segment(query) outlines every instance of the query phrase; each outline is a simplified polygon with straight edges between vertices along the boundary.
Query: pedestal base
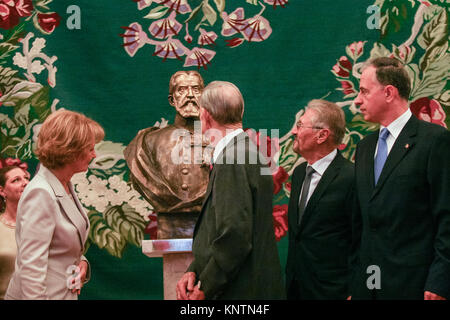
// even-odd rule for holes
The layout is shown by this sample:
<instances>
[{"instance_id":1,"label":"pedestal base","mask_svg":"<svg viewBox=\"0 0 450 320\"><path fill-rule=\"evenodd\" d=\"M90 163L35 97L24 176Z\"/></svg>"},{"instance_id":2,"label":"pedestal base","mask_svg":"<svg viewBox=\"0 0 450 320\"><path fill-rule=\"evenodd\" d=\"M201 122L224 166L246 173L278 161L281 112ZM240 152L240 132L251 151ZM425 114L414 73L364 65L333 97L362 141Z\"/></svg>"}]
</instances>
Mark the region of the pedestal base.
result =
<instances>
[{"instance_id":1,"label":"pedestal base","mask_svg":"<svg viewBox=\"0 0 450 320\"><path fill-rule=\"evenodd\" d=\"M150 257L163 257L163 272L164 294L164 300L176 300L176 285L179 280L186 271L193 259L192 251L192 239L166 239L162 240L146 240L142 241L142 250L144 254Z\"/></svg>"},{"instance_id":2,"label":"pedestal base","mask_svg":"<svg viewBox=\"0 0 450 320\"><path fill-rule=\"evenodd\" d=\"M177 283L186 271L193 259L192 253L174 253L163 255L163 266L164 288L164 300L176 300L176 285Z\"/></svg>"}]
</instances>

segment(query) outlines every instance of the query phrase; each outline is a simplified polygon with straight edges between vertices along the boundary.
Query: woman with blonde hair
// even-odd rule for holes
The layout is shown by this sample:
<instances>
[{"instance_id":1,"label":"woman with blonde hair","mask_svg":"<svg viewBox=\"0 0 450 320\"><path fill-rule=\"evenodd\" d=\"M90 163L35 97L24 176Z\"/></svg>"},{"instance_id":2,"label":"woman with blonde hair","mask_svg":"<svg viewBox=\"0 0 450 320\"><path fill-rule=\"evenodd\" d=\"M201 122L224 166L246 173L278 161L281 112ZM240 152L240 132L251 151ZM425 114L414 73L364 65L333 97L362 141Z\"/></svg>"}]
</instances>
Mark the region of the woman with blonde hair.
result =
<instances>
[{"instance_id":1,"label":"woman with blonde hair","mask_svg":"<svg viewBox=\"0 0 450 320\"><path fill-rule=\"evenodd\" d=\"M38 172L25 189L19 202L17 213L16 230L17 254L14 272L4 299L77 299L82 286L90 277L89 264L83 255L85 242L89 232L89 219L77 197L70 180L75 173L86 171L91 160L96 157L94 146L104 138L104 131L98 123L79 113L65 110L60 110L50 115L44 122L39 133L35 152L41 164Z\"/></svg>"},{"instance_id":2,"label":"woman with blonde hair","mask_svg":"<svg viewBox=\"0 0 450 320\"><path fill-rule=\"evenodd\" d=\"M14 270L14 264L17 251L15 239L15 230L17 209L18 203L25 186L29 183L30 175L28 171L16 165L8 165L5 167L0 167L0 253L0 300L4 299L4 297L9 281Z\"/></svg>"}]
</instances>

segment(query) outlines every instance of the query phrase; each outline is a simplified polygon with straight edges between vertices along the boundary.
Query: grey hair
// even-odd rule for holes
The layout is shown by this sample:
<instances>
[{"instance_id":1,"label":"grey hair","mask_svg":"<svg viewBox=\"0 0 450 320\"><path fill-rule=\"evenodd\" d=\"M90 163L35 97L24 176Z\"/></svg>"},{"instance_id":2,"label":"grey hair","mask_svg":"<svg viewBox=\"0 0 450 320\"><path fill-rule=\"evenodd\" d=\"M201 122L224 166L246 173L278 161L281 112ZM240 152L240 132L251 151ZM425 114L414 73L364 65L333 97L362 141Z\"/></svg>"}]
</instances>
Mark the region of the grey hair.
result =
<instances>
[{"instance_id":1,"label":"grey hair","mask_svg":"<svg viewBox=\"0 0 450 320\"><path fill-rule=\"evenodd\" d=\"M346 124L344 111L338 106L335 103L320 99L314 99L309 102L306 109L310 109L315 111L312 117L312 123L314 126L326 128L330 129L332 134L335 145L339 145L342 141L344 137L345 133L345 128Z\"/></svg>"},{"instance_id":2,"label":"grey hair","mask_svg":"<svg viewBox=\"0 0 450 320\"><path fill-rule=\"evenodd\" d=\"M244 110L244 101L240 90L232 83L224 81L213 81L206 86L202 93L200 100L200 106L207 110L214 120L223 125L226 124L233 124L242 122Z\"/></svg>"}]
</instances>

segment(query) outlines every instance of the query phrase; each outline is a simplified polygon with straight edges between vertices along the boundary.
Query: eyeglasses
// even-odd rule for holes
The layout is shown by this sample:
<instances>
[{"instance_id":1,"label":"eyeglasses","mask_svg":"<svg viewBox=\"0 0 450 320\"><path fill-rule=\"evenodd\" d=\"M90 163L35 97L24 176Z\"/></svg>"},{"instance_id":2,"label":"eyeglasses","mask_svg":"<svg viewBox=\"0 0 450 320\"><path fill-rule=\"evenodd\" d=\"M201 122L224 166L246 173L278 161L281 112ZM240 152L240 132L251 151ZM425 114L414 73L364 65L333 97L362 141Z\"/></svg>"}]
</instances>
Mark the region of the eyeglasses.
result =
<instances>
[{"instance_id":1,"label":"eyeglasses","mask_svg":"<svg viewBox=\"0 0 450 320\"><path fill-rule=\"evenodd\" d=\"M296 123L296 125L297 129L302 128L320 129L324 129L323 127L311 126L307 126L303 125L300 121Z\"/></svg>"}]
</instances>

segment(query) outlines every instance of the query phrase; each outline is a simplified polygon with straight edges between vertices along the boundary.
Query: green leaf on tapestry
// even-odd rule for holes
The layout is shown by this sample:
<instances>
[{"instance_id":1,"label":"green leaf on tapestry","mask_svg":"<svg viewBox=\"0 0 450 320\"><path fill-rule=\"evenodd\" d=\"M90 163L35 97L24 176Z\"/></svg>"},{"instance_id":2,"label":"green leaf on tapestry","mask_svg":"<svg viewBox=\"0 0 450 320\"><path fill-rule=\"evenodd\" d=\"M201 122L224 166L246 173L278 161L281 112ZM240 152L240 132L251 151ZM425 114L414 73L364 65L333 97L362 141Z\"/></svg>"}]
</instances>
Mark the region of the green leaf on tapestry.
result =
<instances>
[{"instance_id":1,"label":"green leaf on tapestry","mask_svg":"<svg viewBox=\"0 0 450 320\"><path fill-rule=\"evenodd\" d=\"M437 6L433 6L426 14L430 20L423 29L417 40L418 44L426 51L421 59L420 64L421 69L424 70L430 65L431 61L438 59L443 55L445 55L448 48L448 16L446 10Z\"/></svg>"},{"instance_id":2,"label":"green leaf on tapestry","mask_svg":"<svg viewBox=\"0 0 450 320\"><path fill-rule=\"evenodd\" d=\"M374 45L371 51L370 52L370 59L381 57L386 57L390 55L390 52L383 44L379 43L374 43Z\"/></svg>"},{"instance_id":3,"label":"green leaf on tapestry","mask_svg":"<svg viewBox=\"0 0 450 320\"><path fill-rule=\"evenodd\" d=\"M412 63L410 64L405 65L405 69L407 72L411 81L411 87L410 100L414 101L416 99L414 95L414 94L421 81L420 76L420 70L417 64Z\"/></svg>"},{"instance_id":4,"label":"green leaf on tapestry","mask_svg":"<svg viewBox=\"0 0 450 320\"><path fill-rule=\"evenodd\" d=\"M441 103L439 104L446 106L446 107L450 107L450 90L448 90L444 92L438 95L437 95L436 99Z\"/></svg>"},{"instance_id":5,"label":"green leaf on tapestry","mask_svg":"<svg viewBox=\"0 0 450 320\"><path fill-rule=\"evenodd\" d=\"M54 0L37 0L36 2L36 6L49 10L50 10L48 6L47 5L51 3Z\"/></svg>"},{"instance_id":6,"label":"green leaf on tapestry","mask_svg":"<svg viewBox=\"0 0 450 320\"><path fill-rule=\"evenodd\" d=\"M215 3L219 13L221 13L225 8L225 0L214 0Z\"/></svg>"},{"instance_id":7,"label":"green leaf on tapestry","mask_svg":"<svg viewBox=\"0 0 450 320\"><path fill-rule=\"evenodd\" d=\"M122 237L119 233L114 231L108 226L101 213L94 211L90 211L88 215L91 227L90 228L89 239L94 243L101 249L106 249L108 253L116 257L121 258L125 247L127 243L124 237Z\"/></svg>"},{"instance_id":8,"label":"green leaf on tapestry","mask_svg":"<svg viewBox=\"0 0 450 320\"><path fill-rule=\"evenodd\" d=\"M420 82L411 94L411 97L414 97L414 101L415 100L422 97L430 97L440 93L445 87L450 77L450 70L448 66L450 65L450 55L447 54L434 61L431 61L429 66L424 71L423 76Z\"/></svg>"},{"instance_id":9,"label":"green leaf on tapestry","mask_svg":"<svg viewBox=\"0 0 450 320\"><path fill-rule=\"evenodd\" d=\"M159 6L154 8L143 18L150 19L159 19L161 18L166 14L169 9L168 7L163 6Z\"/></svg>"},{"instance_id":10,"label":"green leaf on tapestry","mask_svg":"<svg viewBox=\"0 0 450 320\"><path fill-rule=\"evenodd\" d=\"M120 143L116 143L109 141L102 141L95 145L95 151L97 156L91 163L89 167L92 173L105 178L111 175L124 175L127 170L126 165L123 154L123 150L126 149L124 145Z\"/></svg>"},{"instance_id":11,"label":"green leaf on tapestry","mask_svg":"<svg viewBox=\"0 0 450 320\"><path fill-rule=\"evenodd\" d=\"M443 6L450 7L450 0L429 0L427 1L431 3L432 4L439 5Z\"/></svg>"},{"instance_id":12,"label":"green leaf on tapestry","mask_svg":"<svg viewBox=\"0 0 450 320\"><path fill-rule=\"evenodd\" d=\"M258 1L260 0L246 0L247 3L255 5L258 5Z\"/></svg>"},{"instance_id":13,"label":"green leaf on tapestry","mask_svg":"<svg viewBox=\"0 0 450 320\"><path fill-rule=\"evenodd\" d=\"M8 67L5 68L0 66L0 92L3 94L9 91L18 83L22 81L22 79L18 77L17 78L18 71L10 68Z\"/></svg>"},{"instance_id":14,"label":"green leaf on tapestry","mask_svg":"<svg viewBox=\"0 0 450 320\"><path fill-rule=\"evenodd\" d=\"M202 9L204 16L204 17L209 23L212 27L214 25L217 19L217 14L216 12L210 4L204 1Z\"/></svg>"},{"instance_id":15,"label":"green leaf on tapestry","mask_svg":"<svg viewBox=\"0 0 450 320\"><path fill-rule=\"evenodd\" d=\"M188 18L184 21L184 23L191 22L191 20L195 19L197 15L200 11L202 9L203 3L203 1L200 5L193 9L191 13Z\"/></svg>"},{"instance_id":16,"label":"green leaf on tapestry","mask_svg":"<svg viewBox=\"0 0 450 320\"><path fill-rule=\"evenodd\" d=\"M354 138L354 135L351 135L344 150L341 151L342 155L347 159L353 162L354 162L354 155L356 151L356 146L360 139Z\"/></svg>"},{"instance_id":17,"label":"green leaf on tapestry","mask_svg":"<svg viewBox=\"0 0 450 320\"><path fill-rule=\"evenodd\" d=\"M377 124L368 122L364 120L364 118L363 114L359 113L355 115L351 121L347 123L347 126L350 131L354 131L355 130L359 132L368 132L377 130L380 126Z\"/></svg>"},{"instance_id":18,"label":"green leaf on tapestry","mask_svg":"<svg viewBox=\"0 0 450 320\"><path fill-rule=\"evenodd\" d=\"M380 32L382 37L386 34L388 25L389 23L389 15L382 15L380 19Z\"/></svg>"},{"instance_id":19,"label":"green leaf on tapestry","mask_svg":"<svg viewBox=\"0 0 450 320\"><path fill-rule=\"evenodd\" d=\"M118 233L129 242L133 244L138 247L141 247L141 243L144 237L144 231L146 223L142 216L134 210L131 206L125 204L122 206L117 206L111 207L104 212L104 217L106 221L108 226L113 230Z\"/></svg>"},{"instance_id":20,"label":"green leaf on tapestry","mask_svg":"<svg viewBox=\"0 0 450 320\"><path fill-rule=\"evenodd\" d=\"M14 107L15 112L18 112L24 105L29 104L31 105L38 116L40 122L43 122L50 113L49 102L49 97L50 87L46 86L43 86L39 83L32 82L28 81L23 81L16 84L10 91L6 93L0 98L0 102L5 106L10 106Z\"/></svg>"},{"instance_id":21,"label":"green leaf on tapestry","mask_svg":"<svg viewBox=\"0 0 450 320\"><path fill-rule=\"evenodd\" d=\"M384 37L391 29L395 32L398 32L408 19L411 11L414 6L414 1L406 0L382 0L380 1L376 1L374 5L380 6L381 26L381 36Z\"/></svg>"},{"instance_id":22,"label":"green leaf on tapestry","mask_svg":"<svg viewBox=\"0 0 450 320\"><path fill-rule=\"evenodd\" d=\"M3 64L7 63L6 59L9 57L12 52L16 50L19 46L18 44L20 39L24 37L25 33L25 23L21 23L9 32L7 36L6 35L0 44L0 65Z\"/></svg>"},{"instance_id":23,"label":"green leaf on tapestry","mask_svg":"<svg viewBox=\"0 0 450 320\"><path fill-rule=\"evenodd\" d=\"M36 93L40 91L44 87L39 83L26 81L22 81L14 86L9 92L4 93L4 95L0 98L0 102L5 106L9 106L16 107L22 105L24 101L28 99Z\"/></svg>"},{"instance_id":24,"label":"green leaf on tapestry","mask_svg":"<svg viewBox=\"0 0 450 320\"><path fill-rule=\"evenodd\" d=\"M293 147L294 138L291 136L286 139L287 140L280 141L280 155L281 155L278 161L278 165L284 168L286 172L288 172L293 169L293 167L297 161L300 157L297 153L294 152Z\"/></svg>"}]
</instances>

